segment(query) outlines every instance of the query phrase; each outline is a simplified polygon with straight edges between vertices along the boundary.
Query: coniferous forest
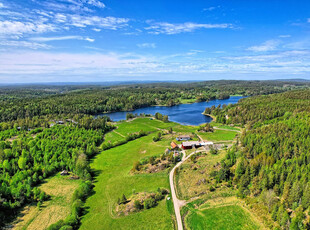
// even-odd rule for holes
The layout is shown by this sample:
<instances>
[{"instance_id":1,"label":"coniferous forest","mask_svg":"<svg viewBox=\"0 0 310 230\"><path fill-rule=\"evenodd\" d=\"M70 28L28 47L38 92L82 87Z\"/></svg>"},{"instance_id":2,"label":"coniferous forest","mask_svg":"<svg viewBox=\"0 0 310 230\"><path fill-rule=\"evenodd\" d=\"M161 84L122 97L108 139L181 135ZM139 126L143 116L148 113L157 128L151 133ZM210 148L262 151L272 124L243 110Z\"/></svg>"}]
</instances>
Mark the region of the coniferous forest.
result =
<instances>
[{"instance_id":1,"label":"coniferous forest","mask_svg":"<svg viewBox=\"0 0 310 230\"><path fill-rule=\"evenodd\" d=\"M309 217L310 211L310 90L301 90L263 96L258 96L242 99L237 105L229 106L222 110L214 108L211 113L216 114L218 121L228 124L239 124L245 128L236 144L231 148L226 157L221 163L221 169L213 173L219 182L227 181L238 190L238 196L257 203L263 204L271 216L273 220L277 222L278 229L310 229Z\"/></svg>"}]
</instances>

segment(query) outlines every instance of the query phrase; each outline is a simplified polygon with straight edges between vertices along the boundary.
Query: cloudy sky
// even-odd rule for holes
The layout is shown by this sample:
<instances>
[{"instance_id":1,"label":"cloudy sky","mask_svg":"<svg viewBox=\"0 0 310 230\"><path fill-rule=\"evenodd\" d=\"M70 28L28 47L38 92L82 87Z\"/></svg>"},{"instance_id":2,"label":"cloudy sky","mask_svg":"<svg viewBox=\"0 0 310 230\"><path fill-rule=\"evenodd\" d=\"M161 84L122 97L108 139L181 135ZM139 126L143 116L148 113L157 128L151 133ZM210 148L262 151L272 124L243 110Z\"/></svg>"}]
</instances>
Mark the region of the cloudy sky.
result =
<instances>
[{"instance_id":1,"label":"cloudy sky","mask_svg":"<svg viewBox=\"0 0 310 230\"><path fill-rule=\"evenodd\" d=\"M310 78L310 0L194 0L190 1L178 0L158 0L154 1L140 0L0 0L0 83L45 82L89 82L145 80L200 80L223 79L251 79Z\"/></svg>"}]
</instances>

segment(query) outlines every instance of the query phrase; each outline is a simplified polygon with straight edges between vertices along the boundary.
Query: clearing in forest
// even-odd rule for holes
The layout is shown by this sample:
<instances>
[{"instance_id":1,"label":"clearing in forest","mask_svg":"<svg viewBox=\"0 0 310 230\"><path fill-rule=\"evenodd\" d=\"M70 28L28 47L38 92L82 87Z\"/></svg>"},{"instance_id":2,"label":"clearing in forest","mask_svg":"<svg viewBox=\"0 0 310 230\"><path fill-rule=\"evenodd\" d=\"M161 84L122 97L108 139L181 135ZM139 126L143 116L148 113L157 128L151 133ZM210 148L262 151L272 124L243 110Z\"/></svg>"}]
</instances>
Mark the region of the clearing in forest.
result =
<instances>
[{"instance_id":1,"label":"clearing in forest","mask_svg":"<svg viewBox=\"0 0 310 230\"><path fill-rule=\"evenodd\" d=\"M13 229L42 230L47 229L47 227L65 218L71 213L72 198L74 191L79 187L80 180L75 180L69 179L69 176L63 176L57 175L47 180L47 182L39 186L40 189L50 196L50 200L43 202L40 208L35 205L31 205L24 207L20 215L15 222Z\"/></svg>"}]
</instances>

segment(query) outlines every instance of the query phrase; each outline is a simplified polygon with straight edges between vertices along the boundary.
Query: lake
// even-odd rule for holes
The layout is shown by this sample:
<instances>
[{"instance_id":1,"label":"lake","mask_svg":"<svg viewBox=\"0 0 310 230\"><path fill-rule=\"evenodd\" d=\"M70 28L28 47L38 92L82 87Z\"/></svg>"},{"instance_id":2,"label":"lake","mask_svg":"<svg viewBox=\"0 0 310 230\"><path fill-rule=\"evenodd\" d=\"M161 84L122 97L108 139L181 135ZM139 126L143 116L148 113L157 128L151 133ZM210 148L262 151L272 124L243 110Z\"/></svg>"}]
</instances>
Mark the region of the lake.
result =
<instances>
[{"instance_id":1,"label":"lake","mask_svg":"<svg viewBox=\"0 0 310 230\"><path fill-rule=\"evenodd\" d=\"M132 111L124 112L115 112L102 114L100 115L105 115L110 117L114 121L126 120L126 114L129 112L135 114L140 114L142 113L155 115L156 111L164 115L168 115L170 121L176 122L185 125L199 125L204 123L208 123L212 121L212 118L202 114L206 107L210 107L215 106L226 104L233 104L237 103L240 99L245 97L239 96L233 96L228 99L222 100L214 100L207 102L203 102L188 104L183 104L169 107L165 106L153 106L137 109Z\"/></svg>"}]
</instances>

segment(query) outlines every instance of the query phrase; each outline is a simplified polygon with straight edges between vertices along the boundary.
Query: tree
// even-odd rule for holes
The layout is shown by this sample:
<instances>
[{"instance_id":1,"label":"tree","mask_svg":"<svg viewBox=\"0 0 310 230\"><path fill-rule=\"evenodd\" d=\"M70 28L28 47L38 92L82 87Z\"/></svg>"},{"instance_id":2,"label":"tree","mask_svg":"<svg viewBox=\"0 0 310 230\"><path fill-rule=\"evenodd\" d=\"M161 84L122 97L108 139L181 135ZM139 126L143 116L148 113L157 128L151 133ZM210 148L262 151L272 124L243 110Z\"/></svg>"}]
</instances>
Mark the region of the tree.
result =
<instances>
[{"instance_id":1,"label":"tree","mask_svg":"<svg viewBox=\"0 0 310 230\"><path fill-rule=\"evenodd\" d=\"M3 162L3 166L5 170L10 171L11 170L11 166L8 160L4 160Z\"/></svg>"},{"instance_id":2,"label":"tree","mask_svg":"<svg viewBox=\"0 0 310 230\"><path fill-rule=\"evenodd\" d=\"M123 194L121 199L121 203L125 204L126 202L127 204L127 199L125 195L126 194Z\"/></svg>"},{"instance_id":3,"label":"tree","mask_svg":"<svg viewBox=\"0 0 310 230\"><path fill-rule=\"evenodd\" d=\"M169 121L168 115L164 115L163 118L163 122L168 123Z\"/></svg>"},{"instance_id":4,"label":"tree","mask_svg":"<svg viewBox=\"0 0 310 230\"><path fill-rule=\"evenodd\" d=\"M271 190L265 191L266 192L262 193L262 197L261 197L263 201L268 208L269 213L272 209L272 208L276 201L276 195L274 191L270 189Z\"/></svg>"},{"instance_id":5,"label":"tree","mask_svg":"<svg viewBox=\"0 0 310 230\"><path fill-rule=\"evenodd\" d=\"M140 171L141 164L140 161L135 161L133 167L134 171Z\"/></svg>"},{"instance_id":6,"label":"tree","mask_svg":"<svg viewBox=\"0 0 310 230\"><path fill-rule=\"evenodd\" d=\"M25 170L27 159L23 157L20 157L18 161L18 164L19 168L23 170L24 168Z\"/></svg>"},{"instance_id":7,"label":"tree","mask_svg":"<svg viewBox=\"0 0 310 230\"><path fill-rule=\"evenodd\" d=\"M301 202L304 209L308 209L308 208L310 205L310 182L308 182L304 190Z\"/></svg>"},{"instance_id":8,"label":"tree","mask_svg":"<svg viewBox=\"0 0 310 230\"><path fill-rule=\"evenodd\" d=\"M169 127L169 133L172 134L173 132L173 128L171 127Z\"/></svg>"},{"instance_id":9,"label":"tree","mask_svg":"<svg viewBox=\"0 0 310 230\"><path fill-rule=\"evenodd\" d=\"M156 204L156 202L154 198L151 197L147 199L144 201L144 207L145 209L149 209L155 206Z\"/></svg>"},{"instance_id":10,"label":"tree","mask_svg":"<svg viewBox=\"0 0 310 230\"><path fill-rule=\"evenodd\" d=\"M135 200L134 203L134 207L136 210L140 210L144 207L143 206L140 202L139 200Z\"/></svg>"}]
</instances>

